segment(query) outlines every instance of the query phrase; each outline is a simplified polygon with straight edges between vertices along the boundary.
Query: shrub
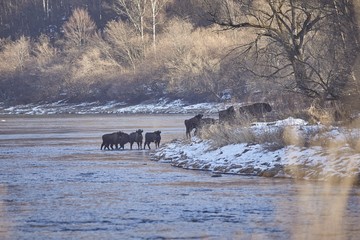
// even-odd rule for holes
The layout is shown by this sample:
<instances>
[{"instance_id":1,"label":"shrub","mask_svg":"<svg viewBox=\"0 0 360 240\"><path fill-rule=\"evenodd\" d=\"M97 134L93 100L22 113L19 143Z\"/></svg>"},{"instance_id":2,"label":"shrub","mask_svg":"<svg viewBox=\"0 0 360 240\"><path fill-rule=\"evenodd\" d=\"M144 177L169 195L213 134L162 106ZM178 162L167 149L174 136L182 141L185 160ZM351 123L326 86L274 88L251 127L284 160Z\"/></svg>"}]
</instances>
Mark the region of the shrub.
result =
<instances>
[{"instance_id":1,"label":"shrub","mask_svg":"<svg viewBox=\"0 0 360 240\"><path fill-rule=\"evenodd\" d=\"M76 8L73 13L69 20L63 25L64 35L67 40L66 42L69 47L80 47L86 45L95 34L96 30L96 26L88 13L85 9Z\"/></svg>"},{"instance_id":2,"label":"shrub","mask_svg":"<svg viewBox=\"0 0 360 240\"><path fill-rule=\"evenodd\" d=\"M250 126L249 122L245 122L241 125L237 124L232 125L226 124L221 124L209 125L202 128L200 132L200 137L203 139L210 140L211 144L214 149L231 144L245 143L252 144L264 144L268 150L275 150L288 145L293 145L301 147L306 147L310 145L329 145L329 142L325 141L330 139L327 135L321 135L322 131L327 132L319 127L312 127L304 129L298 126L263 126L259 127L255 126Z\"/></svg>"},{"instance_id":3,"label":"shrub","mask_svg":"<svg viewBox=\"0 0 360 240\"><path fill-rule=\"evenodd\" d=\"M212 146L215 149L226 145L240 143L255 143L255 137L254 132L252 132L250 128L239 128L232 125L226 124L213 124L215 125L210 125L203 127L200 133L200 138L211 140Z\"/></svg>"}]
</instances>

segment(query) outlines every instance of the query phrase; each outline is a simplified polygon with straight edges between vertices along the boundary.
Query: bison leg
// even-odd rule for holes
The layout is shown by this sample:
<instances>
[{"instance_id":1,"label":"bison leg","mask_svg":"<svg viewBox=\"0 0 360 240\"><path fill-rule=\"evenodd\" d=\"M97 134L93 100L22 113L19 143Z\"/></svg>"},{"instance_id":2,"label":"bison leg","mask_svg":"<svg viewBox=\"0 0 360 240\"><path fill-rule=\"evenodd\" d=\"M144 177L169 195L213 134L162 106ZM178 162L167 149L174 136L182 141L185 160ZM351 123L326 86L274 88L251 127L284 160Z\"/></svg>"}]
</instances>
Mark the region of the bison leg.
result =
<instances>
[{"instance_id":1,"label":"bison leg","mask_svg":"<svg viewBox=\"0 0 360 240\"><path fill-rule=\"evenodd\" d=\"M198 128L195 128L194 135L194 136L198 136L199 130L198 132Z\"/></svg>"},{"instance_id":2,"label":"bison leg","mask_svg":"<svg viewBox=\"0 0 360 240\"><path fill-rule=\"evenodd\" d=\"M187 128L186 131L186 136L187 138L191 138L191 132L189 128Z\"/></svg>"},{"instance_id":3,"label":"bison leg","mask_svg":"<svg viewBox=\"0 0 360 240\"><path fill-rule=\"evenodd\" d=\"M104 151L105 150L107 149L110 150L109 145L109 143L105 143Z\"/></svg>"}]
</instances>

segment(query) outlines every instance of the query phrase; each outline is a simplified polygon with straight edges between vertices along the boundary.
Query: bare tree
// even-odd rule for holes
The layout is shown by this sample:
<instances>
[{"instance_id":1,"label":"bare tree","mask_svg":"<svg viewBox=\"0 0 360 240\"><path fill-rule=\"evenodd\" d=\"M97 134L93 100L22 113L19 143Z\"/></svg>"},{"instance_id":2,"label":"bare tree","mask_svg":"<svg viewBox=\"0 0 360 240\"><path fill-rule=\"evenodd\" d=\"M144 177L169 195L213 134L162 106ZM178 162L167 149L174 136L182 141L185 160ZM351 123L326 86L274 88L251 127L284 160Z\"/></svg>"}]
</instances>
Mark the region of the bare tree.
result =
<instances>
[{"instance_id":1,"label":"bare tree","mask_svg":"<svg viewBox=\"0 0 360 240\"><path fill-rule=\"evenodd\" d=\"M69 20L63 25L64 35L70 45L77 46L82 46L89 42L90 38L95 35L96 28L95 24L91 19L87 11L83 9L77 8L76 8L73 13Z\"/></svg>"},{"instance_id":2,"label":"bare tree","mask_svg":"<svg viewBox=\"0 0 360 240\"><path fill-rule=\"evenodd\" d=\"M335 11L333 18L332 25L337 31L333 34L333 38L337 40L339 45L341 43L343 47L346 56L340 60L347 62L347 67L350 68L352 83L350 86L350 90L348 95L352 95L355 91L360 95L360 83L357 79L354 71L356 59L359 55L353 54L358 52L360 48L359 35L359 19L356 18L356 10L357 12L356 4L360 6L360 3L355 1L347 0L333 0L333 4ZM358 20L358 22L355 21Z\"/></svg>"},{"instance_id":3,"label":"bare tree","mask_svg":"<svg viewBox=\"0 0 360 240\"><path fill-rule=\"evenodd\" d=\"M120 15L124 15L140 34L142 40L144 40L145 18L146 11L147 5L147 0L115 0L116 5L116 10Z\"/></svg>"},{"instance_id":4,"label":"bare tree","mask_svg":"<svg viewBox=\"0 0 360 240\"><path fill-rule=\"evenodd\" d=\"M112 21L108 23L105 32L105 36L106 40L110 42L113 47L113 55L115 55L115 59L120 62L123 67L128 65L132 67L135 72L137 62L143 55L142 41L133 28L127 24L123 22Z\"/></svg>"},{"instance_id":5,"label":"bare tree","mask_svg":"<svg viewBox=\"0 0 360 240\"><path fill-rule=\"evenodd\" d=\"M325 1L271 0L255 0L251 1L239 0L205 0L208 10L213 22L227 29L246 29L254 31L258 35L251 43L239 47L242 54L252 53L257 63L257 69L262 69L260 73L252 68L253 73L261 77L291 79L284 86L289 90L299 92L309 97L324 99L337 99L341 93L339 89L346 82L348 70L341 72L348 63L341 63L335 60L339 55L344 56L343 47L333 42L329 42L332 36L329 36L329 20L334 14L334 6ZM342 48L330 55L326 52L333 48ZM335 63L337 72L333 69Z\"/></svg>"},{"instance_id":6,"label":"bare tree","mask_svg":"<svg viewBox=\"0 0 360 240\"><path fill-rule=\"evenodd\" d=\"M169 0L150 0L151 8L152 26L153 44L154 49L156 52L156 37L157 31L156 33L156 28L158 24L157 18L159 14Z\"/></svg>"},{"instance_id":7,"label":"bare tree","mask_svg":"<svg viewBox=\"0 0 360 240\"><path fill-rule=\"evenodd\" d=\"M2 50L0 53L0 60L1 62L0 71L7 72L15 72L17 71L22 72L27 63L31 57L30 52L30 39L24 36L21 36L17 41L8 43L4 45Z\"/></svg>"},{"instance_id":8,"label":"bare tree","mask_svg":"<svg viewBox=\"0 0 360 240\"><path fill-rule=\"evenodd\" d=\"M176 18L169 21L167 27L159 40L161 47L157 50L159 55L158 60L162 62L165 74L164 79L168 80L168 91L173 93L181 97L190 98L198 97L210 100L221 100L221 93L227 88L228 80L228 76L221 69L221 58L224 48L233 44L232 38L227 34L218 34L215 30L219 27L205 30L200 28L196 29L190 22Z\"/></svg>"},{"instance_id":9,"label":"bare tree","mask_svg":"<svg viewBox=\"0 0 360 240\"><path fill-rule=\"evenodd\" d=\"M36 43L33 48L33 52L35 56L39 66L41 66L45 65L49 62L56 56L57 50L53 47L52 47L50 43L50 39L45 35L41 35Z\"/></svg>"},{"instance_id":10,"label":"bare tree","mask_svg":"<svg viewBox=\"0 0 360 240\"><path fill-rule=\"evenodd\" d=\"M45 14L46 18L49 18L50 12L49 0L42 0L43 10Z\"/></svg>"}]
</instances>

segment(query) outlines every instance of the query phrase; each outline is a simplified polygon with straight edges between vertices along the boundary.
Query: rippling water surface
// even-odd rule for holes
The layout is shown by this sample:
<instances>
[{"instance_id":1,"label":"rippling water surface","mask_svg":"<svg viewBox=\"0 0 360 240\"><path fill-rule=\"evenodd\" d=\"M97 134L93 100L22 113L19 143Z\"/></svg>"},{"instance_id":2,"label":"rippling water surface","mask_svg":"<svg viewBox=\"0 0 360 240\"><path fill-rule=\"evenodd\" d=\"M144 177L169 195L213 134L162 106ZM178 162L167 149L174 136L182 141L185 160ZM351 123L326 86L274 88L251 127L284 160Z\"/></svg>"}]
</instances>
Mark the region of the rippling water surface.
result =
<instances>
[{"instance_id":1,"label":"rippling water surface","mask_svg":"<svg viewBox=\"0 0 360 240\"><path fill-rule=\"evenodd\" d=\"M183 120L189 117L185 115L135 115L115 116L102 116L1 117L0 126L0 239L7 239L360 239L360 188L343 185L331 185L313 182L302 182L285 179L276 179L225 175L215 178L208 172L191 171L175 168L166 163L149 161L149 150L129 150L129 144L124 151L100 151L101 134L122 130L129 133L139 128L149 131L161 130L163 142L167 142L174 138L184 138Z\"/></svg>"}]
</instances>

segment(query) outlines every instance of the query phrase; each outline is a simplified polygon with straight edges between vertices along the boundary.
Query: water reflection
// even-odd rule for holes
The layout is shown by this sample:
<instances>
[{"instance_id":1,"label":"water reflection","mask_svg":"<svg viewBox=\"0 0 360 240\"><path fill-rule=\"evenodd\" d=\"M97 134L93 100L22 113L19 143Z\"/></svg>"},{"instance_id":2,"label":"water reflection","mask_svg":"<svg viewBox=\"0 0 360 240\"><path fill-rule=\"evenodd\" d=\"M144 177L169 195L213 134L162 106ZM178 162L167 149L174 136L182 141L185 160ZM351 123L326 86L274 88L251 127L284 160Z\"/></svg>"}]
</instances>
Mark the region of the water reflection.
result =
<instances>
[{"instance_id":1,"label":"water reflection","mask_svg":"<svg viewBox=\"0 0 360 240\"><path fill-rule=\"evenodd\" d=\"M161 129L163 141L184 137L183 120L189 117L180 115L160 116L105 116L35 117L7 118L7 122L1 122L0 149L0 239L120 239L322 239L356 239L360 234L359 222L360 218L359 206L360 192L359 187L351 188L346 185L329 185L321 183L278 179L224 175L219 178L213 178L210 173L172 168L170 164L149 161L149 151L138 150L110 151L100 151L101 134L118 130L130 132L142 127L145 132Z\"/></svg>"}]
</instances>

